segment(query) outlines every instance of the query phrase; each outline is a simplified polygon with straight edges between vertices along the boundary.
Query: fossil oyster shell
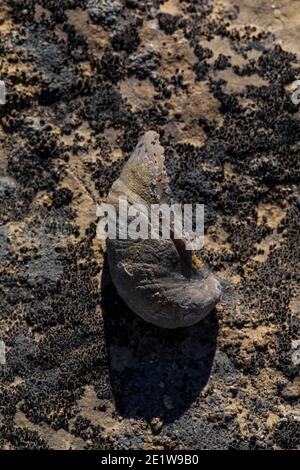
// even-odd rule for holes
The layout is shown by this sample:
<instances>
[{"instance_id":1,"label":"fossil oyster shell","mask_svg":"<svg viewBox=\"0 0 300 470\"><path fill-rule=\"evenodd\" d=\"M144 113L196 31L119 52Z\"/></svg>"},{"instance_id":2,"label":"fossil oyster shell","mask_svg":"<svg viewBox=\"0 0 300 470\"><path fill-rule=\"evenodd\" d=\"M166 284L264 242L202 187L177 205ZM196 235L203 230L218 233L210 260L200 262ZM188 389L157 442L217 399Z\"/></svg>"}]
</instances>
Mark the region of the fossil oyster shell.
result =
<instances>
[{"instance_id":1,"label":"fossil oyster shell","mask_svg":"<svg viewBox=\"0 0 300 470\"><path fill-rule=\"evenodd\" d=\"M207 316L219 300L221 293L221 286L219 282L214 276L196 268L192 262L192 253L185 250L185 240L165 240L141 239L135 240L107 239L107 246L108 263L112 279L120 296L132 310L146 321L165 328L175 328L193 325ZM157 133L149 131L141 138L131 156L125 165L118 180L113 183L107 202L114 205L117 210L120 196L126 196L129 205L139 203L145 204L170 202L170 192L164 162L164 151L159 142L159 137Z\"/></svg>"}]
</instances>

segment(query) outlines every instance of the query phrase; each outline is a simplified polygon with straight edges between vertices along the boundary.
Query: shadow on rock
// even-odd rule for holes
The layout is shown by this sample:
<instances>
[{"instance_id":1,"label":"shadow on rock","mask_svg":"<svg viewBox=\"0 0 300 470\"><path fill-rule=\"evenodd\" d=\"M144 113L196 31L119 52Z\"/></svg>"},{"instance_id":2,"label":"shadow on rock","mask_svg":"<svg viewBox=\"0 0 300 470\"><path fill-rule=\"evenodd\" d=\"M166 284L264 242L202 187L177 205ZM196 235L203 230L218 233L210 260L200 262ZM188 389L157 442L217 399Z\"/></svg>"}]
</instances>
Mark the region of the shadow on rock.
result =
<instances>
[{"instance_id":1,"label":"shadow on rock","mask_svg":"<svg viewBox=\"0 0 300 470\"><path fill-rule=\"evenodd\" d=\"M110 277L106 260L102 278L102 304L106 341L110 365L110 378L117 411L124 417L131 418L143 417L147 418L162 417L165 421L170 422L179 417L195 400L209 379L215 353L218 329L218 320L214 311L205 320L192 327L173 330L161 329L142 320L130 310L118 295Z\"/></svg>"}]
</instances>

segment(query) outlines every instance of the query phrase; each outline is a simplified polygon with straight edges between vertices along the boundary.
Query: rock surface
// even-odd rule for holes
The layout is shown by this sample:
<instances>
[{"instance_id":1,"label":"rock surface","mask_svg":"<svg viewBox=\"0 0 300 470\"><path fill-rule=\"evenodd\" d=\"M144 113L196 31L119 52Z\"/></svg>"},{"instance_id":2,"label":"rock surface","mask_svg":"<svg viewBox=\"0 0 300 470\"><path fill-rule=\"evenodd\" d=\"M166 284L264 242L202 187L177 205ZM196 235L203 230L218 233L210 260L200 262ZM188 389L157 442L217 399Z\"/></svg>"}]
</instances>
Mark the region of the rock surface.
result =
<instances>
[{"instance_id":1,"label":"rock surface","mask_svg":"<svg viewBox=\"0 0 300 470\"><path fill-rule=\"evenodd\" d=\"M76 0L6 0L0 9L1 77L6 86L6 104L0 106L0 340L5 343L5 365L1 364L0 401L0 447L4 449L77 448L96 449L256 449L299 448L299 399L295 386L299 372L299 196L299 150L300 120L299 107L291 102L291 85L300 77L298 51L299 37L297 1L277 2L280 11L272 12L272 2L263 1L263 14L258 13L258 2L150 0L146 2L122 0L107 2ZM151 326L131 312L117 294L108 274L104 247L96 236L95 204L104 200L142 134L151 129L159 133L171 186L179 202L206 203L206 234L201 259L210 270L233 284L236 300L222 304L202 322L190 328L170 331Z\"/></svg>"}]
</instances>

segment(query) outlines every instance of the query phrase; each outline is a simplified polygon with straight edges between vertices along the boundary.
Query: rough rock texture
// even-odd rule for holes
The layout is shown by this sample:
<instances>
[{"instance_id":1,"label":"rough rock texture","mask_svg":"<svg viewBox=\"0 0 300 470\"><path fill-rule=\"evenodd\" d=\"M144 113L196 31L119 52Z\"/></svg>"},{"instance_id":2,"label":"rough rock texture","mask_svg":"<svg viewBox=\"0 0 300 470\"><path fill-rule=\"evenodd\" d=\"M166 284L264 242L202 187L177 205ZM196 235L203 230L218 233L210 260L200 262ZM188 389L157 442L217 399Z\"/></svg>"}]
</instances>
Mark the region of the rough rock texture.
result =
<instances>
[{"instance_id":1,"label":"rough rock texture","mask_svg":"<svg viewBox=\"0 0 300 470\"><path fill-rule=\"evenodd\" d=\"M299 284L299 140L300 122L299 107L291 102L291 84L299 77L299 9L297 0L272 2L242 1L121 0L110 2L79 0L8 0L0 5L0 78L6 83L6 104L0 107L0 338L6 345L6 365L1 365L0 406L0 447L6 449L38 448L197 449L299 448L299 354L300 299ZM95 204L105 198L139 139L149 128L157 131L164 147L171 185L180 202L206 203L206 242L200 259L211 270L231 282L236 300L221 304L207 319L191 328L167 332L148 324L131 312L117 295L104 264L104 247L96 237Z\"/></svg>"}]
</instances>

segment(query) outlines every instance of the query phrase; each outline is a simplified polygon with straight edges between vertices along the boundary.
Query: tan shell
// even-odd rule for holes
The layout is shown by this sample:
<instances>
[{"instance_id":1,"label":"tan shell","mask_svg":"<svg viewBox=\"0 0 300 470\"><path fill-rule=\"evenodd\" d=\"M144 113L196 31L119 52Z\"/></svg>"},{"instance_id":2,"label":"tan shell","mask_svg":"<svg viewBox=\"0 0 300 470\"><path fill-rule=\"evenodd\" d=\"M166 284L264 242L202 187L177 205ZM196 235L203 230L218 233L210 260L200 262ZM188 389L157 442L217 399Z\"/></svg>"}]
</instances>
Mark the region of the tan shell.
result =
<instances>
[{"instance_id":1,"label":"tan shell","mask_svg":"<svg viewBox=\"0 0 300 470\"><path fill-rule=\"evenodd\" d=\"M108 262L112 279L119 294L130 308L145 320L161 327L170 328L175 328L193 325L207 316L219 300L221 293L221 285L213 275L205 275L203 271L195 268L192 263L192 253L185 250L185 240L114 240L108 239L107 246ZM170 192L164 162L164 152L159 142L159 137L157 133L149 130L140 140L130 158L125 165L119 178L112 186L108 199L109 203L114 204L118 209L119 196L127 196L128 204L139 203L146 204L168 202Z\"/></svg>"}]
</instances>

